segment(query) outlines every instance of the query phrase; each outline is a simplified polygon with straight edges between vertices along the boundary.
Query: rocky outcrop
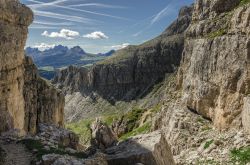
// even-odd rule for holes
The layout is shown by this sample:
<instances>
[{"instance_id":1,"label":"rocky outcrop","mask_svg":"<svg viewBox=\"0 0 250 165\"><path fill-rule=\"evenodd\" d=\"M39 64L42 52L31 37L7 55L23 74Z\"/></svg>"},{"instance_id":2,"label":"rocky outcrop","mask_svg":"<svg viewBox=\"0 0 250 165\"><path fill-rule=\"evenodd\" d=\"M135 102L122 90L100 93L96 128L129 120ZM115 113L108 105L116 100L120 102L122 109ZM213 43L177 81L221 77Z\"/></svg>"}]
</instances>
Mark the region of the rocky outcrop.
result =
<instances>
[{"instance_id":1,"label":"rocky outcrop","mask_svg":"<svg viewBox=\"0 0 250 165\"><path fill-rule=\"evenodd\" d=\"M57 88L62 89L64 89L63 90L65 94L70 93L82 91L85 91L86 94L90 88L91 83L91 79L89 76L89 71L87 68L81 67L81 68L74 66L69 66L69 67L61 71L58 71L53 81L54 83L59 82L61 82L56 84Z\"/></svg>"},{"instance_id":2,"label":"rocky outcrop","mask_svg":"<svg viewBox=\"0 0 250 165\"><path fill-rule=\"evenodd\" d=\"M118 140L114 133L113 132L108 126L98 119L96 119L96 121L92 123L91 127L92 137L91 142L92 146L103 150L107 148L111 147L117 144Z\"/></svg>"},{"instance_id":3,"label":"rocky outcrop","mask_svg":"<svg viewBox=\"0 0 250 165\"><path fill-rule=\"evenodd\" d=\"M89 95L89 91L94 92L113 103L120 100L124 100L127 101L144 96L150 89L153 85L163 79L166 73L173 73L179 65L184 45L184 32L190 23L191 15L191 8L185 6L181 11L177 20L171 24L169 28L158 37L139 46L130 46L124 49L118 51L111 57L103 61L98 63L90 69L88 73L82 69L73 69L71 66L69 69L62 71L55 77L54 82L60 87L67 90L68 85L74 87L72 91L76 91L80 89L83 95ZM77 83L71 84L67 83L68 80ZM71 71L74 72L76 76L72 76Z\"/></svg>"},{"instance_id":4,"label":"rocky outcrop","mask_svg":"<svg viewBox=\"0 0 250 165\"><path fill-rule=\"evenodd\" d=\"M40 78L37 70L30 57L26 57L25 62L24 85L23 92L25 103L25 131L35 133L37 129L38 123L43 123L54 124L58 126L63 126L64 120L64 95L58 91L44 79Z\"/></svg>"},{"instance_id":5,"label":"rocky outcrop","mask_svg":"<svg viewBox=\"0 0 250 165\"><path fill-rule=\"evenodd\" d=\"M117 164L121 165L134 164L155 165L173 165L175 164L173 158L170 148L165 138L158 132L152 132L154 133L136 136L126 141L122 142L118 145L110 148L106 150L106 158L109 165L117 165Z\"/></svg>"},{"instance_id":6,"label":"rocky outcrop","mask_svg":"<svg viewBox=\"0 0 250 165\"><path fill-rule=\"evenodd\" d=\"M66 148L71 148L77 151L80 146L79 145L79 137L71 131L60 128L54 125L42 124L43 123L39 124L39 132L36 136L36 140L40 140L43 145L45 146L57 148L58 146Z\"/></svg>"},{"instance_id":7,"label":"rocky outcrop","mask_svg":"<svg viewBox=\"0 0 250 165\"><path fill-rule=\"evenodd\" d=\"M0 97L0 119L2 123L0 127L0 132L8 130L12 128L18 128L23 131L24 127L24 118L25 114L24 109L23 86L24 82L24 66L23 68L24 54L23 50L25 43L28 31L27 26L31 23L33 18L31 10L21 5L17 1L5 0L0 2L1 13L0 14L0 43L1 47L0 54L1 59L0 64L0 70L1 74L0 81L1 84L0 89L1 92Z\"/></svg>"},{"instance_id":8,"label":"rocky outcrop","mask_svg":"<svg viewBox=\"0 0 250 165\"><path fill-rule=\"evenodd\" d=\"M249 93L250 88L249 87L250 82L249 75L249 35L250 23L249 25L250 9L249 4L241 5L239 0L234 1L226 0L218 0L214 1L208 0L198 0L194 6L194 12L191 24L187 31L184 50L180 69L178 73L179 75L179 86L183 89L186 105L190 110L195 111L206 118L213 120L216 127L222 129L229 128L231 125L241 127L241 113L243 109L244 99Z\"/></svg>"},{"instance_id":9,"label":"rocky outcrop","mask_svg":"<svg viewBox=\"0 0 250 165\"><path fill-rule=\"evenodd\" d=\"M0 48L0 85L0 121L1 119L0 133L13 129L18 129L22 135L23 134L30 131L32 133L36 132L36 128L39 122L43 122L54 123L59 125L63 125L63 107L64 100L62 95L51 87L37 75L35 67L31 60L30 60L24 56L24 48L27 36L29 24L33 21L33 15L30 9L21 4L16 0L1 0L0 5Z\"/></svg>"}]
</instances>

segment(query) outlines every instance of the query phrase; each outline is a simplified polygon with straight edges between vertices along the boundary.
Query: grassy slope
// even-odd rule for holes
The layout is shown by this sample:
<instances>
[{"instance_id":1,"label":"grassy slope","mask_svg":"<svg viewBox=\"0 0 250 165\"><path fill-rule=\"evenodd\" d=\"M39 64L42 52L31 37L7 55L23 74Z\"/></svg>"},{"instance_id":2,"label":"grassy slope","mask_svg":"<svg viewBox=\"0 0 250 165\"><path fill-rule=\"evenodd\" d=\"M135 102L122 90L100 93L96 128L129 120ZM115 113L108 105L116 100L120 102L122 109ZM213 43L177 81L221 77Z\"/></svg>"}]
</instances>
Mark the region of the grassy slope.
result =
<instances>
[{"instance_id":1,"label":"grassy slope","mask_svg":"<svg viewBox=\"0 0 250 165\"><path fill-rule=\"evenodd\" d=\"M129 103L127 102L121 102L116 106L112 106L108 104L97 103L100 108L105 110L105 111L97 113L94 115L82 120L77 122L67 123L66 127L74 132L80 136L80 142L83 144L88 145L90 144L91 132L89 126L95 119L95 117L99 117L106 123L111 126L114 121L118 119L123 115L128 123L128 130L130 131L120 137L120 141L136 135L150 132L152 119L162 108L163 99L165 100L166 93L170 99L176 99L176 92L174 95L172 90L175 83L175 74L169 74L166 79L166 80L160 83L155 85L150 93L144 98L140 100L134 101ZM132 109L128 110L130 106ZM113 110L108 110L109 108Z\"/></svg>"}]
</instances>

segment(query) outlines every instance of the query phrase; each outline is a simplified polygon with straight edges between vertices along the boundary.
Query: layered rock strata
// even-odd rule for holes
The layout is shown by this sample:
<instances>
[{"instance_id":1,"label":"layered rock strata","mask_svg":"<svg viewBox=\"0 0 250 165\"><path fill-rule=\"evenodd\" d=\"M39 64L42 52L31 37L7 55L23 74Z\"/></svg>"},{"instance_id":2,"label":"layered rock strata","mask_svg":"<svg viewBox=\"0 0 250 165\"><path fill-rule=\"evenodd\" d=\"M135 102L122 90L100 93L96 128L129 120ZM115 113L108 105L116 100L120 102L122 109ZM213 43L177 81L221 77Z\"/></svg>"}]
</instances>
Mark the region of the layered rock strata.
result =
<instances>
[{"instance_id":1,"label":"layered rock strata","mask_svg":"<svg viewBox=\"0 0 250 165\"><path fill-rule=\"evenodd\" d=\"M187 31L186 34L185 46L182 59L181 66L179 70L179 85L183 90L184 99L188 108L195 111L205 117L213 121L217 128L222 129L228 128L232 125L237 126L241 126L241 114L244 104L244 98L248 95L250 90L249 85L250 84L249 73L250 26L250 8L248 3L244 5L238 0L233 1L227 0L218 0L214 1L208 0L199 0L195 2L192 22Z\"/></svg>"}]
</instances>

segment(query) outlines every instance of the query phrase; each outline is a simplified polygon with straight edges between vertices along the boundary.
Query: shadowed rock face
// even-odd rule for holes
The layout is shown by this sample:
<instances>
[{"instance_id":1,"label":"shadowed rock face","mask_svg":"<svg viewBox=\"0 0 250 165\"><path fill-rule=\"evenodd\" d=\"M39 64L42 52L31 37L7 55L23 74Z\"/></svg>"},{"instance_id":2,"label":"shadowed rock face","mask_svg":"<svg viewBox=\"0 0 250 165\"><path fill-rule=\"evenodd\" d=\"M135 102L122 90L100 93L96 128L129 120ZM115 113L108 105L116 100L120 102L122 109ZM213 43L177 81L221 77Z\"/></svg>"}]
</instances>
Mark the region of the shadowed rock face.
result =
<instances>
[{"instance_id":1,"label":"shadowed rock face","mask_svg":"<svg viewBox=\"0 0 250 165\"><path fill-rule=\"evenodd\" d=\"M237 126L241 126L241 114L244 104L243 99L250 93L249 62L249 35L250 26L249 22L250 14L250 9L249 4L242 6L239 5L239 0L234 1L226 0L218 0L214 1L208 0L198 0L194 7L193 21L187 31L187 33L181 66L179 70L179 85L183 87L184 97L188 108L196 111L205 117L212 119L214 123L217 127L222 129L230 127L232 125Z\"/></svg>"},{"instance_id":2,"label":"shadowed rock face","mask_svg":"<svg viewBox=\"0 0 250 165\"><path fill-rule=\"evenodd\" d=\"M63 112L64 100L63 96L39 78L35 67L31 60L25 58L24 53L24 48L27 37L28 29L29 24L33 21L33 16L32 11L20 3L16 0L1 0L0 4L0 60L0 122L1 120L0 133L14 128L20 130L22 134L28 131L35 133L38 122L49 122L61 125L63 124Z\"/></svg>"},{"instance_id":3,"label":"shadowed rock face","mask_svg":"<svg viewBox=\"0 0 250 165\"><path fill-rule=\"evenodd\" d=\"M83 95L89 95L89 91L94 91L104 98L112 102L119 100L123 100L127 101L144 96L155 83L163 79L166 73L173 73L179 65L184 45L184 32L190 23L191 15L191 8L185 6L181 11L178 19L171 24L160 36L139 46L130 46L124 49L118 51L111 57L103 61L98 63L87 72L81 73L83 69L74 69L73 72L78 76L72 76L71 69L64 70L55 77L54 82L58 84L65 92L68 88L66 81L74 82L77 81L74 85L70 84L72 88L71 92L79 91L79 85L82 89L81 91Z\"/></svg>"},{"instance_id":4,"label":"shadowed rock face","mask_svg":"<svg viewBox=\"0 0 250 165\"><path fill-rule=\"evenodd\" d=\"M141 163L145 165L174 165L175 163L169 146L165 138L161 133L157 132L151 132L153 133L136 136L126 141L120 143L116 146L106 149L106 156L105 156L109 165L115 165L120 164L118 165L136 164L140 164Z\"/></svg>"},{"instance_id":5,"label":"shadowed rock face","mask_svg":"<svg viewBox=\"0 0 250 165\"><path fill-rule=\"evenodd\" d=\"M60 92L56 90L56 89L43 79L39 77L38 71L36 67L30 57L26 57L24 65L25 66L24 81L24 86L23 93L25 101L25 131L36 133L37 124L42 123L55 124L58 126L63 126L64 120L64 95Z\"/></svg>"}]
</instances>

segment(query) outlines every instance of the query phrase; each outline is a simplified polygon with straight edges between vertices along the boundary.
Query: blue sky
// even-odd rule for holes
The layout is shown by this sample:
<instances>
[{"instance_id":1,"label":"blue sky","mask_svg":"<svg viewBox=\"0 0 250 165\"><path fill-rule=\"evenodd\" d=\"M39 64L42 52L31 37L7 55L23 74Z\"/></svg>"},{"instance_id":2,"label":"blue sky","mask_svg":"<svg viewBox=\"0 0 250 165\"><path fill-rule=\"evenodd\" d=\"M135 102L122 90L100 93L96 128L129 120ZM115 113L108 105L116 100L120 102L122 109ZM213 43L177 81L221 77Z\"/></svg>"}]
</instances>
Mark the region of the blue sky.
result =
<instances>
[{"instance_id":1,"label":"blue sky","mask_svg":"<svg viewBox=\"0 0 250 165\"><path fill-rule=\"evenodd\" d=\"M142 43L159 35L178 15L178 11L182 6L191 4L194 0L19 0L23 3L29 6L35 14L35 18L33 23L29 28L29 34L26 46L38 47L42 49L48 48L60 44L71 47L79 45L86 51L92 53L106 52L112 49L118 49L126 46L129 44L134 45Z\"/></svg>"}]
</instances>

